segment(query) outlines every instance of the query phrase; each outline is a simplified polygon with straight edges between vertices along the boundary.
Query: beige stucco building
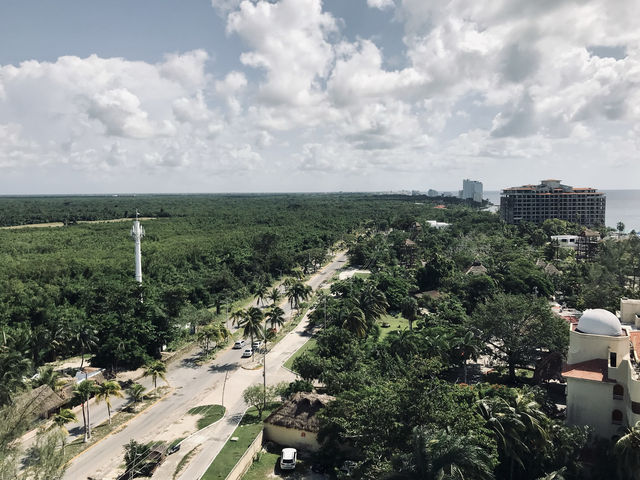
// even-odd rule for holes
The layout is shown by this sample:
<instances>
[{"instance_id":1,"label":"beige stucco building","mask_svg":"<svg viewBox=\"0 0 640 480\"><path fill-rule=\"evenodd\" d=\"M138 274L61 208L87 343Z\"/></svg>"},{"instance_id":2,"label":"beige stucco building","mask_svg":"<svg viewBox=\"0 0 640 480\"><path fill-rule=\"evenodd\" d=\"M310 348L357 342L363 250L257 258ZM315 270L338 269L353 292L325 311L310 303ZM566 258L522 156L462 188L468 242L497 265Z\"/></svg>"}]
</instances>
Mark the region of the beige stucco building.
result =
<instances>
[{"instance_id":1,"label":"beige stucco building","mask_svg":"<svg viewBox=\"0 0 640 480\"><path fill-rule=\"evenodd\" d=\"M331 396L314 393L308 393L298 392L264 420L264 435L266 439L285 447L292 447L302 450L315 451L319 450L320 444L317 437L320 425L317 413L336 398Z\"/></svg>"},{"instance_id":2,"label":"beige stucco building","mask_svg":"<svg viewBox=\"0 0 640 480\"><path fill-rule=\"evenodd\" d=\"M631 327L623 327L617 317L609 311L601 309L585 310L577 325L571 325L569 352L563 374L567 382L567 423L575 425L591 425L596 435L605 438L611 438L621 434L624 428L634 425L640 418L640 385L637 354L640 347L640 332L632 331Z\"/></svg>"}]
</instances>

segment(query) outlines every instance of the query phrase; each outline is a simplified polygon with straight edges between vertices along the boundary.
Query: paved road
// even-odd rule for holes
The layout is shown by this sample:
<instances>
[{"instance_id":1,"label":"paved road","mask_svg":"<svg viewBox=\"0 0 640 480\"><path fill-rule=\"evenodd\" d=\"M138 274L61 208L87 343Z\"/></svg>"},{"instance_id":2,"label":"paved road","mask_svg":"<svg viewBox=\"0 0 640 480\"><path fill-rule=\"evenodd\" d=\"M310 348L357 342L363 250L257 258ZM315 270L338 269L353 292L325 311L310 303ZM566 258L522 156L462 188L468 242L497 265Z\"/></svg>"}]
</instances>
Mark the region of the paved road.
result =
<instances>
[{"instance_id":1,"label":"paved road","mask_svg":"<svg viewBox=\"0 0 640 480\"><path fill-rule=\"evenodd\" d=\"M123 446L132 438L141 443L156 440L169 440L186 436L193 431L193 416L186 414L193 406L222 403L222 384L228 371L224 402L229 414L217 424L189 439L189 445L201 444L199 453L193 457L181 478L185 480L199 478L234 429L242 412L246 407L241 397L244 389L248 386L262 381L262 370L242 370L241 364L250 360L240 359L240 351L228 349L220 352L212 362L201 366L194 365L193 358L187 358L173 366L166 375L174 392L135 418L122 430L106 438L76 458L69 467L64 478L70 480L85 479L91 477L103 479L116 478L119 468L123 460ZM307 319L276 345L267 356L267 383L293 379L291 373L281 368L283 362L309 338L303 332ZM314 275L307 283L315 289L332 277L336 270L342 267L346 260L345 252L339 252L331 263ZM178 453L169 457L163 471L191 449L185 445ZM288 306L282 305L286 312L290 312Z\"/></svg>"}]
</instances>

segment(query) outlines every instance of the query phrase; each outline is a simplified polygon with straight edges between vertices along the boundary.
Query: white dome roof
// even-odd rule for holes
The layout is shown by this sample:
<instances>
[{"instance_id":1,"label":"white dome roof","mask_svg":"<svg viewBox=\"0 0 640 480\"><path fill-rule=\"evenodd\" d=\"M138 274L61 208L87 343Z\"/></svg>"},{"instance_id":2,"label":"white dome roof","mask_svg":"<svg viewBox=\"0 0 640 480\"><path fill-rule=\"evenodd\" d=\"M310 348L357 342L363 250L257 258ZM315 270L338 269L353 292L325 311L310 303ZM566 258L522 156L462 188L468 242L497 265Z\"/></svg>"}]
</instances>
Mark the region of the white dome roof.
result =
<instances>
[{"instance_id":1,"label":"white dome roof","mask_svg":"<svg viewBox=\"0 0 640 480\"><path fill-rule=\"evenodd\" d=\"M581 333L614 336L619 336L623 334L619 320L614 314L604 309L587 309L579 319L577 328Z\"/></svg>"}]
</instances>

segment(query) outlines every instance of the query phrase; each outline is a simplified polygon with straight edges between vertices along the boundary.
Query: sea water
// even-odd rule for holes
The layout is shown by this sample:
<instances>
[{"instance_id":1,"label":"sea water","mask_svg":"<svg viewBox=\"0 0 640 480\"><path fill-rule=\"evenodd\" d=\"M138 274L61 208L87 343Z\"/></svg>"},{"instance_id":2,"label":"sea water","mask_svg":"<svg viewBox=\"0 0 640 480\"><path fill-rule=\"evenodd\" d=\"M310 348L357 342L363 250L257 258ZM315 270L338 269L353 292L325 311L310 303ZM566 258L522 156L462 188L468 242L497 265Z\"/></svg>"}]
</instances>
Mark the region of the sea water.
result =
<instances>
[{"instance_id":1,"label":"sea water","mask_svg":"<svg viewBox=\"0 0 640 480\"><path fill-rule=\"evenodd\" d=\"M607 226L615 228L618 222L624 223L626 232L633 230L640 233L640 190L601 190L606 196L606 207L605 222ZM483 196L494 204L499 206L500 200L500 191L485 191Z\"/></svg>"}]
</instances>

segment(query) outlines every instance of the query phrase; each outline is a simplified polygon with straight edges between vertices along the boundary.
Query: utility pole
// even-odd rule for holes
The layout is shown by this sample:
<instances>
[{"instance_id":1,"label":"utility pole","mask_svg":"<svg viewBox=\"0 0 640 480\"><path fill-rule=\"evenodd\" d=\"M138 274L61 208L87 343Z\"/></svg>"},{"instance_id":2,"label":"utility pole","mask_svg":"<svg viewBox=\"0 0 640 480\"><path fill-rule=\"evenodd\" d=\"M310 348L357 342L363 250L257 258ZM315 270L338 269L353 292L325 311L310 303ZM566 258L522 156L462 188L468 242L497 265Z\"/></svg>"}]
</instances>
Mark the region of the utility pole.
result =
<instances>
[{"instance_id":1,"label":"utility pole","mask_svg":"<svg viewBox=\"0 0 640 480\"><path fill-rule=\"evenodd\" d=\"M228 369L225 373L225 376L223 384L222 394L222 398L221 403L224 408L224 397L226 385L227 380L228 376Z\"/></svg>"}]
</instances>

